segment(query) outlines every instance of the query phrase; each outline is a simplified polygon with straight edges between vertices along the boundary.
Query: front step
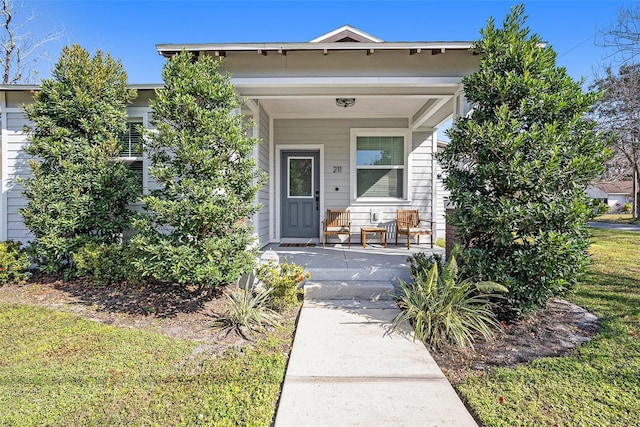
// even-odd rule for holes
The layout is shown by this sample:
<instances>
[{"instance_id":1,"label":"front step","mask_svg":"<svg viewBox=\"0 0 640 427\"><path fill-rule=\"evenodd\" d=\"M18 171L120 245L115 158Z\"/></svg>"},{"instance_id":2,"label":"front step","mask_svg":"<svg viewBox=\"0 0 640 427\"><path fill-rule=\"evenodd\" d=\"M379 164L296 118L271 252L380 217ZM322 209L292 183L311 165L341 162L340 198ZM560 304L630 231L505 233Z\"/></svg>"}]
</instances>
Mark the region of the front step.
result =
<instances>
[{"instance_id":1,"label":"front step","mask_svg":"<svg viewBox=\"0 0 640 427\"><path fill-rule=\"evenodd\" d=\"M315 281L356 281L360 282L387 281L396 283L400 280L407 281L411 280L410 272L408 268L380 268L373 267L369 268L316 268L318 269L310 268L309 270L312 274L311 278Z\"/></svg>"},{"instance_id":2,"label":"front step","mask_svg":"<svg viewBox=\"0 0 640 427\"><path fill-rule=\"evenodd\" d=\"M393 300L392 294L396 291L393 285L390 281L349 281L329 280L321 281L316 280L312 281L307 281L304 286L305 293L304 300L364 300L368 301Z\"/></svg>"}]
</instances>

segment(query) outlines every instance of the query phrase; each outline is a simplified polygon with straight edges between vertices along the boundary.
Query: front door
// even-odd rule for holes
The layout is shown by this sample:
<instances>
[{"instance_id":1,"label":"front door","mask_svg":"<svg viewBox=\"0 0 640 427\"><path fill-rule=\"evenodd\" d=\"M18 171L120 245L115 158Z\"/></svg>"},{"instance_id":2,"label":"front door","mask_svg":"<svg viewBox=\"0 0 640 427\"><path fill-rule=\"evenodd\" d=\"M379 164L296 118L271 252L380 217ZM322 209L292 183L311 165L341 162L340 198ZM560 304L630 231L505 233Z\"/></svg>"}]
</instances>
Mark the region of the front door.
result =
<instances>
[{"instance_id":1,"label":"front door","mask_svg":"<svg viewBox=\"0 0 640 427\"><path fill-rule=\"evenodd\" d=\"M281 190L281 238L319 238L319 213L320 194L319 151L307 151L298 150L294 151L281 151L281 175L282 179Z\"/></svg>"}]
</instances>

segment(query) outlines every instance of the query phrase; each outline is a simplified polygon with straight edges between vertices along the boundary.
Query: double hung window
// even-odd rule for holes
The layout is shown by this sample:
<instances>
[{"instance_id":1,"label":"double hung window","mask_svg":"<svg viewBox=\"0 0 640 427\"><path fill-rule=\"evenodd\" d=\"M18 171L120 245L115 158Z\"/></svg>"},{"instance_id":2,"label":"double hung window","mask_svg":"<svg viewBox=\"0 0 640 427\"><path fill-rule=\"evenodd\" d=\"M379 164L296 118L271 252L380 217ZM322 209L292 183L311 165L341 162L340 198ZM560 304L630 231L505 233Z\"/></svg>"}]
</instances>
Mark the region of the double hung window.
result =
<instances>
[{"instance_id":1,"label":"double hung window","mask_svg":"<svg viewBox=\"0 0 640 427\"><path fill-rule=\"evenodd\" d=\"M381 133L378 135L367 132L367 135L355 134L355 199L402 199L406 198L407 169L406 136L402 134Z\"/></svg>"}]
</instances>

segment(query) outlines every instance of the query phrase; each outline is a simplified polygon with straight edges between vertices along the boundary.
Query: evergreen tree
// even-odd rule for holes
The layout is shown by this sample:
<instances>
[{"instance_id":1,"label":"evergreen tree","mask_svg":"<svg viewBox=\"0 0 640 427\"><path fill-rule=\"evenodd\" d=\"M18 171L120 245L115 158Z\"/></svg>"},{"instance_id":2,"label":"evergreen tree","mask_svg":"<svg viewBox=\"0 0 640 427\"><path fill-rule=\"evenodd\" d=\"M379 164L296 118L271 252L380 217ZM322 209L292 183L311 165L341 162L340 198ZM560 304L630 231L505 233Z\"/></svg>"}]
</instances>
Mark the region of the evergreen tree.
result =
<instances>
[{"instance_id":1,"label":"evergreen tree","mask_svg":"<svg viewBox=\"0 0 640 427\"><path fill-rule=\"evenodd\" d=\"M247 136L248 124L239 113L240 103L228 76L218 72L218 61L206 56L194 62L190 54L183 52L169 59L163 69L164 88L157 91L157 97L151 103L156 131L146 132L146 149L151 163L150 174L160 185L160 189L153 191L143 199L148 212L135 221L135 227L139 232L132 240L137 256L136 266L144 276L185 285L195 285L205 291L233 281L252 268L256 253L249 248L254 244L253 232L247 220L259 207L254 204L261 178L251 154L258 140Z\"/></svg>"},{"instance_id":2,"label":"evergreen tree","mask_svg":"<svg viewBox=\"0 0 640 427\"><path fill-rule=\"evenodd\" d=\"M579 83L571 79L564 68L556 65L556 53L525 26L524 6L513 7L504 21L502 29L496 28L492 18L481 32L482 38L472 46L481 55L479 70L463 79L465 95L474 106L471 116L457 119L449 133L451 142L439 158L448 174L446 183L457 211L448 219L456 226L465 248L465 274L502 283L511 290L503 304L503 316L516 316L544 304L549 298L560 294L575 284L588 261L589 236L585 225L594 213L584 192L587 185L602 172L607 155L605 138L594 130L594 123L585 119L585 114L599 95L593 92L583 93Z\"/></svg>"},{"instance_id":3,"label":"evergreen tree","mask_svg":"<svg viewBox=\"0 0 640 427\"><path fill-rule=\"evenodd\" d=\"M74 270L72 255L86 244L112 244L120 241L122 231L129 227L131 215L129 205L135 200L138 190L135 176L123 163L114 160L120 151L119 136L126 131L126 106L136 95L135 91L127 88L127 76L120 62L99 51L93 57L82 47L75 45L64 48L53 72L53 78L42 81L41 90L36 93L35 102L24 107L24 111L34 126L25 128L29 138L25 151L33 157L29 162L33 177L23 180L24 194L29 203L21 212L26 225L36 238L31 247L34 260L47 274Z\"/></svg>"}]
</instances>

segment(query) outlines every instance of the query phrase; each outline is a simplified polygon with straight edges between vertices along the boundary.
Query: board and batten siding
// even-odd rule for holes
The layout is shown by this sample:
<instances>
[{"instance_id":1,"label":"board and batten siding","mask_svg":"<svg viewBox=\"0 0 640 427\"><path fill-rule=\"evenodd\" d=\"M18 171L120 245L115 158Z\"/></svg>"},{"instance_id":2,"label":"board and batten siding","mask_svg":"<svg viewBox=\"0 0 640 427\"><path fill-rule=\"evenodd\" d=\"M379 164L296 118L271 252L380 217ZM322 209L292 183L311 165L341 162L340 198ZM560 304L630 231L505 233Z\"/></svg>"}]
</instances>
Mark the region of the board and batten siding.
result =
<instances>
[{"instance_id":1,"label":"board and batten siding","mask_svg":"<svg viewBox=\"0 0 640 427\"><path fill-rule=\"evenodd\" d=\"M258 132L258 137L260 141L258 148L258 155L257 164L259 169L264 173L267 178L264 183L263 187L258 191L258 202L262 204L262 208L259 212L258 223L256 226L256 231L258 235L260 247L267 245L270 240L270 224L269 211L270 207L269 192L271 178L268 174L270 165L269 144L270 136L270 119L265 109L260 106L259 109Z\"/></svg>"},{"instance_id":2,"label":"board and batten siding","mask_svg":"<svg viewBox=\"0 0 640 427\"><path fill-rule=\"evenodd\" d=\"M372 203L360 201L352 202L351 197L350 172L351 128L362 129L407 129L407 119L274 119L274 145L294 145L298 146L311 145L324 145L324 209L349 209L351 213L352 227L352 241L358 241L360 226L380 226L388 229L388 239L395 238L395 222L398 209L419 209L421 216L426 219L430 219L432 214L432 132L412 132L412 145L407 167L411 172L411 186L408 191L411 201ZM377 214L377 220L373 220L373 213ZM322 211L321 218L326 214Z\"/></svg>"}]
</instances>

